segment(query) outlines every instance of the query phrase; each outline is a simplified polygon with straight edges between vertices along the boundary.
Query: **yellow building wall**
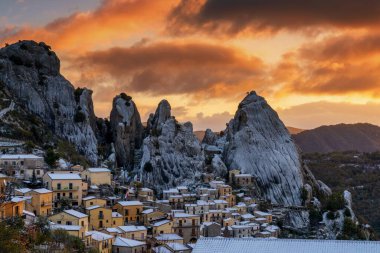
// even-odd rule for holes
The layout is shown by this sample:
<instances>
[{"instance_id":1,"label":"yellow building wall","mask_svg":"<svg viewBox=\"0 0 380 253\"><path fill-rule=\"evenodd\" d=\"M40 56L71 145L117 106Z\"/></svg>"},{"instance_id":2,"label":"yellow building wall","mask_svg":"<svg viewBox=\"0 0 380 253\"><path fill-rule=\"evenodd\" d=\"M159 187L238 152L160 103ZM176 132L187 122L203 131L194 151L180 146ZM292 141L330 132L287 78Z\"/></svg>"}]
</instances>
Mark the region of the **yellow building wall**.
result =
<instances>
[{"instance_id":1,"label":"yellow building wall","mask_svg":"<svg viewBox=\"0 0 380 253\"><path fill-rule=\"evenodd\" d=\"M88 231L89 224L88 221L88 217L80 218L75 217L64 212L63 212L52 215L48 219L51 221L57 224L68 225L71 221L71 225L78 225L83 227L85 231Z\"/></svg>"},{"instance_id":2,"label":"yellow building wall","mask_svg":"<svg viewBox=\"0 0 380 253\"><path fill-rule=\"evenodd\" d=\"M92 199L84 201L83 202L84 207L87 208L91 206L98 205L102 207L104 207L106 204L106 200L97 198L93 199Z\"/></svg>"},{"instance_id":3,"label":"yellow building wall","mask_svg":"<svg viewBox=\"0 0 380 253\"><path fill-rule=\"evenodd\" d=\"M92 210L88 210L87 213L89 216L89 223L91 230L98 230L104 228L112 227L112 209L101 207L102 208L97 208ZM102 216L101 217L100 212L102 212Z\"/></svg>"},{"instance_id":4,"label":"yellow building wall","mask_svg":"<svg viewBox=\"0 0 380 253\"><path fill-rule=\"evenodd\" d=\"M141 214L143 210L143 206L141 205L127 206L123 206L118 203L114 205L113 209L116 209L118 213L119 213L123 216L124 220L124 222L129 223L133 223L140 222L140 214Z\"/></svg>"}]
</instances>

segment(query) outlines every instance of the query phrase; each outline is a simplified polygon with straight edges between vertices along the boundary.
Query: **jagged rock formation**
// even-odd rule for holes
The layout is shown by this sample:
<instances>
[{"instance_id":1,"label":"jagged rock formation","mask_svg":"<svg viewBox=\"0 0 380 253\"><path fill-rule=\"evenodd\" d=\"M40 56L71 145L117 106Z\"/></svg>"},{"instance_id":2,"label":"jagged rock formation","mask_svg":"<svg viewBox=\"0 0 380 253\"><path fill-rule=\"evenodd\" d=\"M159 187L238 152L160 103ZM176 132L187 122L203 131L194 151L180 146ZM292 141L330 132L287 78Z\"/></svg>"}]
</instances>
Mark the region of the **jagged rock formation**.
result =
<instances>
[{"instance_id":1,"label":"jagged rock formation","mask_svg":"<svg viewBox=\"0 0 380 253\"><path fill-rule=\"evenodd\" d=\"M300 190L303 185L302 167L297 149L290 136L286 128L279 118L277 114L267 103L264 98L260 97L254 92L250 92L240 104L234 118L230 122L225 132L227 133L224 153L226 163L229 169L239 169L244 173L252 174L256 179L265 198L270 200L274 203L286 205L301 205Z\"/></svg>"},{"instance_id":2,"label":"jagged rock formation","mask_svg":"<svg viewBox=\"0 0 380 253\"><path fill-rule=\"evenodd\" d=\"M54 52L44 42L38 43L31 41L22 41L0 49L0 83L4 87L12 94L12 98L18 106L24 108L31 113L39 117L43 123L47 125L54 134L69 141L75 145L77 149L89 159L92 163L97 163L97 142L92 125L93 110L91 96L91 91L85 89L75 93L74 86L60 74L60 61Z\"/></svg>"},{"instance_id":3,"label":"jagged rock formation","mask_svg":"<svg viewBox=\"0 0 380 253\"><path fill-rule=\"evenodd\" d=\"M144 130L141 121L140 115L135 104L130 96L127 96L124 92L113 99L113 105L112 110L110 116L110 122L113 140L117 163L118 166L127 166L127 168L133 168L135 150L140 148L143 140L143 132Z\"/></svg>"},{"instance_id":4,"label":"jagged rock formation","mask_svg":"<svg viewBox=\"0 0 380 253\"><path fill-rule=\"evenodd\" d=\"M204 156L199 142L193 132L193 128L191 123L187 122L183 124L179 124L171 114L170 104L166 100L162 100L159 104L155 114L148 123L151 134L144 140L143 147L143 154L139 173L141 180L146 186L155 188L159 192L170 187L181 185L192 185L199 182L204 166Z\"/></svg>"},{"instance_id":5,"label":"jagged rock formation","mask_svg":"<svg viewBox=\"0 0 380 253\"><path fill-rule=\"evenodd\" d=\"M202 143L204 144L211 145L215 145L216 141L217 141L218 137L211 129L207 129L205 132L204 139L203 137Z\"/></svg>"}]
</instances>

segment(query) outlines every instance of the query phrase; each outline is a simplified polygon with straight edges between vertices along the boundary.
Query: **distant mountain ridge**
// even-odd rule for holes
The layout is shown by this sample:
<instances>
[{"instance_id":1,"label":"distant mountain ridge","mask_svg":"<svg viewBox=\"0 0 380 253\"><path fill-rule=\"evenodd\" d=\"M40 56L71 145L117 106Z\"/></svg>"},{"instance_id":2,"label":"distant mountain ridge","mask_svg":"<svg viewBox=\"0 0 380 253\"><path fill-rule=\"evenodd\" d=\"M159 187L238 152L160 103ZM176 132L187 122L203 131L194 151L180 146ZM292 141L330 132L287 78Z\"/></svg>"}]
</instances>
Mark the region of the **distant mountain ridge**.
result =
<instances>
[{"instance_id":1,"label":"distant mountain ridge","mask_svg":"<svg viewBox=\"0 0 380 253\"><path fill-rule=\"evenodd\" d=\"M323 126L310 130L306 130L300 133L293 135L293 137L296 143L304 153L310 153L314 152L325 153L336 151L350 151L369 152L380 151L380 127L378 126L367 123L358 123L356 124L343 124Z\"/></svg>"}]
</instances>

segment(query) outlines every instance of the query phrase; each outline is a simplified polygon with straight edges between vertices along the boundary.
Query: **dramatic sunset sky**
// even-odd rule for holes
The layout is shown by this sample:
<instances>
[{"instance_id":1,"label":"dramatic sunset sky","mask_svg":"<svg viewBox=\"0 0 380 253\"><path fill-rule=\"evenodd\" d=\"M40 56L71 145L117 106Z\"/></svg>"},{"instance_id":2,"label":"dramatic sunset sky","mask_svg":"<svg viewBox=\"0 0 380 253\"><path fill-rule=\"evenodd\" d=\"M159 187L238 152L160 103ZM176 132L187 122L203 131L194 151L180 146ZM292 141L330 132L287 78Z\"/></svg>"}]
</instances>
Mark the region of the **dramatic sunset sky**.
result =
<instances>
[{"instance_id":1,"label":"dramatic sunset sky","mask_svg":"<svg viewBox=\"0 0 380 253\"><path fill-rule=\"evenodd\" d=\"M233 115L239 102L249 90L255 90L275 108L286 125L302 128L311 128L326 124L368 122L380 125L380 1L374 0L167 0L0 0L0 41L2 45L26 39L47 42L60 57L62 74L76 86L91 88L94 92L93 97L97 116L105 117L109 116L112 99L118 93L125 92L133 97L144 121L161 99L166 98L171 103L174 115L181 121L191 120L195 129L211 128L220 131Z\"/></svg>"}]
</instances>

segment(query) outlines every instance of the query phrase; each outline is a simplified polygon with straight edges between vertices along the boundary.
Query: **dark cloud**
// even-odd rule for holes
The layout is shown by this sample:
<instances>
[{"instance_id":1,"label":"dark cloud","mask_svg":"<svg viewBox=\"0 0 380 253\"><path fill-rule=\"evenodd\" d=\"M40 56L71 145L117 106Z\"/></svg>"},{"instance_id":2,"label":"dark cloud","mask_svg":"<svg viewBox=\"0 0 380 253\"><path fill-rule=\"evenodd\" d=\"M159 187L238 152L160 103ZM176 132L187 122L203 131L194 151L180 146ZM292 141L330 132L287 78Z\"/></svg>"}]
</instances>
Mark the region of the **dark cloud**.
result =
<instances>
[{"instance_id":1,"label":"dark cloud","mask_svg":"<svg viewBox=\"0 0 380 253\"><path fill-rule=\"evenodd\" d=\"M274 32L283 29L290 29L294 30L320 26L349 27L360 27L375 26L380 23L380 1L374 0L332 0L328 1L320 0L236 0L182 0L177 7L173 9L168 19L170 31L179 32L193 32L199 29L209 31L220 31L226 33L237 33L248 29L255 32L266 31Z\"/></svg>"},{"instance_id":2,"label":"dark cloud","mask_svg":"<svg viewBox=\"0 0 380 253\"><path fill-rule=\"evenodd\" d=\"M116 89L125 90L129 92L146 92L155 95L178 94L204 92L206 96L212 96L218 90L230 87L231 90L241 86L251 85L262 76L263 64L259 59L242 54L236 49L222 46L200 43L157 43L137 45L126 48L113 48L103 51L96 51L79 58L74 61L72 68L78 68L93 80L84 79L80 81L85 85L96 82L97 78L108 76L115 81Z\"/></svg>"}]
</instances>

